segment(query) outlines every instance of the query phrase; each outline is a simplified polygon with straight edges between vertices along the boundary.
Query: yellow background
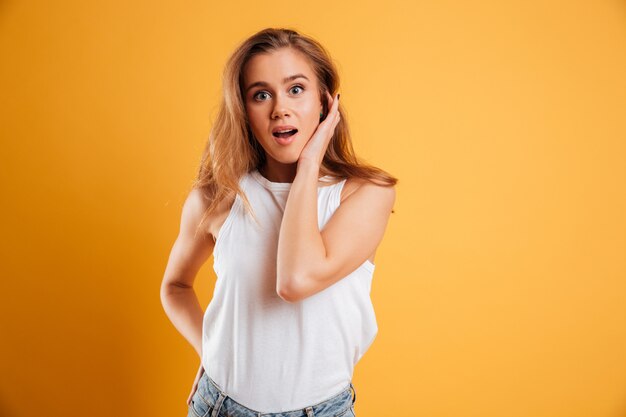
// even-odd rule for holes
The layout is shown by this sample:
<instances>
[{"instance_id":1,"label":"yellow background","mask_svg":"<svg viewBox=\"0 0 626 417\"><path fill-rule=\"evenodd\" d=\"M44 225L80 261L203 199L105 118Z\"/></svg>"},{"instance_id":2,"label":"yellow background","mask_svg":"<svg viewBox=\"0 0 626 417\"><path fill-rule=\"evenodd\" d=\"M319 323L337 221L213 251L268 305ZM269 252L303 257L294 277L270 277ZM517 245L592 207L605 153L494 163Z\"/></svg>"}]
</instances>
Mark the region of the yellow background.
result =
<instances>
[{"instance_id":1,"label":"yellow background","mask_svg":"<svg viewBox=\"0 0 626 417\"><path fill-rule=\"evenodd\" d=\"M37 2L9 1L0 2L0 166L2 193L2 277L0 295L0 416L182 416L200 358L167 319L160 303L159 288L169 252L178 231L181 207L196 170L219 101L221 69L230 51L246 37L267 26L287 26L316 37L332 52L342 76L341 96L360 156L399 177L396 208L377 256L372 295L380 329L377 339L354 371L357 416L490 417L625 417L626 413L626 11L624 1L395 1L153 2L147 1L78 1ZM198 276L196 288L203 307L209 302L215 279L210 259Z\"/></svg>"}]
</instances>

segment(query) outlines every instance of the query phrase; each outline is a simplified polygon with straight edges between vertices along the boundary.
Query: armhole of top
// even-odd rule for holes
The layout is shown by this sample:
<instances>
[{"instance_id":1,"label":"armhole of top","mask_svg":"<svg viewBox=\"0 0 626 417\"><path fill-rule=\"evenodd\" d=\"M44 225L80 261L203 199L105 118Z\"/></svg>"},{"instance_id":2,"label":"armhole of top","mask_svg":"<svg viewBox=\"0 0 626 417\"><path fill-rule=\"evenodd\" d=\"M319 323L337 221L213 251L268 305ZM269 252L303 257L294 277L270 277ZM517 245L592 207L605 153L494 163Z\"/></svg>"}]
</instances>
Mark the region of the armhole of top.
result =
<instances>
[{"instance_id":1,"label":"armhole of top","mask_svg":"<svg viewBox=\"0 0 626 417\"><path fill-rule=\"evenodd\" d=\"M227 216L220 228L218 235L215 241L214 246L213 253L215 257L218 252L220 247L220 243L223 239L224 233L228 231L237 211L240 203L240 198L239 194L235 194L235 198L233 203Z\"/></svg>"},{"instance_id":2,"label":"armhole of top","mask_svg":"<svg viewBox=\"0 0 626 417\"><path fill-rule=\"evenodd\" d=\"M347 179L348 178L344 179L338 183L337 184L335 189L333 206L333 212L340 206L341 202L341 194L347 180Z\"/></svg>"}]
</instances>

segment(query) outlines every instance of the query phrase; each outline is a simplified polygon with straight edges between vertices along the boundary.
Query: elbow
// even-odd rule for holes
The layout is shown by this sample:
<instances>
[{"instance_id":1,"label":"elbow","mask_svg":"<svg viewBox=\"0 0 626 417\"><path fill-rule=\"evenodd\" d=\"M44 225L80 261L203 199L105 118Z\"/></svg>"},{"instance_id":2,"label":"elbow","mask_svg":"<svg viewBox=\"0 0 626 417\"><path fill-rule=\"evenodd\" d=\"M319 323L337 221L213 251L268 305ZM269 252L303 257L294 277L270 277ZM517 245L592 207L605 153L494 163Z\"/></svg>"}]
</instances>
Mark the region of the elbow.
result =
<instances>
[{"instance_id":1,"label":"elbow","mask_svg":"<svg viewBox=\"0 0 626 417\"><path fill-rule=\"evenodd\" d=\"M296 279L284 280L278 279L277 282L276 292L279 297L285 301L290 303L294 303L299 301L303 299L302 293L299 289Z\"/></svg>"},{"instance_id":2,"label":"elbow","mask_svg":"<svg viewBox=\"0 0 626 417\"><path fill-rule=\"evenodd\" d=\"M171 292L168 285L162 285L160 289L160 299L161 303L164 308L167 308L167 306Z\"/></svg>"},{"instance_id":3,"label":"elbow","mask_svg":"<svg viewBox=\"0 0 626 417\"><path fill-rule=\"evenodd\" d=\"M189 290L193 290L193 286L186 285L185 283L176 281L166 281L164 280L160 287L160 295L161 301L164 305L170 297L179 293L183 291Z\"/></svg>"},{"instance_id":4,"label":"elbow","mask_svg":"<svg viewBox=\"0 0 626 417\"><path fill-rule=\"evenodd\" d=\"M300 297L292 290L287 289L283 287L279 287L281 288L277 288L277 295L283 300L290 303L294 303L300 301Z\"/></svg>"},{"instance_id":5,"label":"elbow","mask_svg":"<svg viewBox=\"0 0 626 417\"><path fill-rule=\"evenodd\" d=\"M163 304L171 292L171 285L164 281L161 283L160 290L160 297Z\"/></svg>"},{"instance_id":6,"label":"elbow","mask_svg":"<svg viewBox=\"0 0 626 417\"><path fill-rule=\"evenodd\" d=\"M280 298L285 301L289 303L294 303L298 301L299 301L299 299L291 293L287 292L283 290L278 290L277 293Z\"/></svg>"},{"instance_id":7,"label":"elbow","mask_svg":"<svg viewBox=\"0 0 626 417\"><path fill-rule=\"evenodd\" d=\"M160 299L163 304L167 296L167 285L163 282L160 287Z\"/></svg>"}]
</instances>

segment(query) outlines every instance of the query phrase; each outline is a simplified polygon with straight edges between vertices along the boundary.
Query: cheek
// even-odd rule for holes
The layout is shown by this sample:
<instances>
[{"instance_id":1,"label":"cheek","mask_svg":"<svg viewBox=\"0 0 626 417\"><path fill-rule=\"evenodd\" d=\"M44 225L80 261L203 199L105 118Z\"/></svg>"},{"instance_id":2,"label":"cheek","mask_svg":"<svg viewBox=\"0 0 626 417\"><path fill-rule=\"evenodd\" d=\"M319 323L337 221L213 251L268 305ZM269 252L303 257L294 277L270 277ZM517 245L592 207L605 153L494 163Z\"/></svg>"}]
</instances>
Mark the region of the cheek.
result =
<instances>
[{"instance_id":1,"label":"cheek","mask_svg":"<svg viewBox=\"0 0 626 417\"><path fill-rule=\"evenodd\" d=\"M305 103L301 109L301 115L308 125L315 124L319 123L319 118L320 108L319 104L313 101Z\"/></svg>"},{"instance_id":2,"label":"cheek","mask_svg":"<svg viewBox=\"0 0 626 417\"><path fill-rule=\"evenodd\" d=\"M248 109L247 112L248 119L252 130L257 132L262 129L263 129L263 121L264 119L258 110L252 109Z\"/></svg>"},{"instance_id":3,"label":"cheek","mask_svg":"<svg viewBox=\"0 0 626 417\"><path fill-rule=\"evenodd\" d=\"M314 100L312 100L307 102L306 108L307 114L310 114L313 118L313 116L317 115L319 119L320 106L318 102Z\"/></svg>"}]
</instances>

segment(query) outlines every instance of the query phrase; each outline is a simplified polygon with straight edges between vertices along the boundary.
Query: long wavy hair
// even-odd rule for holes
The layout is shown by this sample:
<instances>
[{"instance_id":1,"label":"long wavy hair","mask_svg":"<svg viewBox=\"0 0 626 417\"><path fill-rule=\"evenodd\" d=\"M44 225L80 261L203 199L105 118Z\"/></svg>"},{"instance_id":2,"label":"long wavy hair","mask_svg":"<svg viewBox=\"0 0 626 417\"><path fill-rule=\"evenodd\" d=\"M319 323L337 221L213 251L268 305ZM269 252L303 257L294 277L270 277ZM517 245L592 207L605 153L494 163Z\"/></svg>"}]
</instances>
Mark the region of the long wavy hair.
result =
<instances>
[{"instance_id":1,"label":"long wavy hair","mask_svg":"<svg viewBox=\"0 0 626 417\"><path fill-rule=\"evenodd\" d=\"M198 174L191 188L199 188L209 204L198 227L202 226L207 218L223 199L238 194L243 200L246 210L256 219L248 199L238 183L241 176L263 165L266 157L264 150L253 136L245 108L243 74L246 63L255 55L270 53L281 48L292 48L306 55L317 78L320 97L324 97L327 90L333 97L340 86L338 72L327 50L317 41L294 30L283 28L267 28L254 34L238 46L228 59L223 71L222 80L222 96L217 115L201 158ZM341 116L324 156L320 170L320 177L327 175L339 181L346 178L357 177L385 186L394 186L398 179L379 168L363 162L357 158L353 148L348 124L341 101L338 108ZM327 101L323 100L323 118L329 111Z\"/></svg>"}]
</instances>

